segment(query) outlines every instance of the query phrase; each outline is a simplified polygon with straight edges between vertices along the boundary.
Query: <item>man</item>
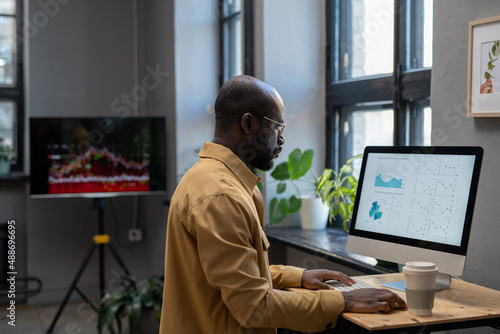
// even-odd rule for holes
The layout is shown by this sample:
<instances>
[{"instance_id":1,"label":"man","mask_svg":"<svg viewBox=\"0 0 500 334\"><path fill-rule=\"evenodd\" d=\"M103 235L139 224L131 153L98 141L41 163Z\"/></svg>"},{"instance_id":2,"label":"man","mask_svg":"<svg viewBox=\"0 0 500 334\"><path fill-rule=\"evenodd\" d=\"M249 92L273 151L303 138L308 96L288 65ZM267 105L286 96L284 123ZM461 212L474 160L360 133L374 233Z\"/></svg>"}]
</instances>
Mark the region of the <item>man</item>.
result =
<instances>
[{"instance_id":1,"label":"man","mask_svg":"<svg viewBox=\"0 0 500 334\"><path fill-rule=\"evenodd\" d=\"M354 280L339 272L324 270L309 270L288 266L269 266L267 251L270 245L263 231L264 217L262 196L256 185L259 180L252 172L253 168L270 170L284 143L284 105L277 91L268 84L249 76L236 76L222 86L215 102L216 125L213 141L205 144L199 154L200 159L183 177L171 200L167 229L165 261L165 281L160 334L181 333L275 333L278 327L307 331L318 331L334 326L338 315L343 311L375 312L388 311L398 304L407 307L402 299L388 290L378 289L366 289L342 293L322 282L329 279L337 279L351 285ZM296 292L282 290L291 287L303 287L311 290Z\"/></svg>"}]
</instances>

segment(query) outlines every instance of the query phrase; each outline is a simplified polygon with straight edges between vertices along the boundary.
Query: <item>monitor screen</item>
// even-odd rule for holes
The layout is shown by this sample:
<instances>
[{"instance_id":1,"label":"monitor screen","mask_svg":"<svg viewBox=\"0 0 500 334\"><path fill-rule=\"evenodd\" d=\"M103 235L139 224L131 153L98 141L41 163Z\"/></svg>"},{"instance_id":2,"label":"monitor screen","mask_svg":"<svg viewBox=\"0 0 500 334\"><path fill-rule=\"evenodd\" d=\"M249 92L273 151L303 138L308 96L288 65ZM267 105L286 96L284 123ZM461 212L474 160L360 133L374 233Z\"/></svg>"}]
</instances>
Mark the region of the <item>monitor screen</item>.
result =
<instances>
[{"instance_id":1,"label":"monitor screen","mask_svg":"<svg viewBox=\"0 0 500 334\"><path fill-rule=\"evenodd\" d=\"M78 117L72 118L52 117L50 118L30 118L30 155L31 177L30 192L32 197L72 197L76 196L95 197L107 197L119 195L129 195L161 193L166 191L166 162L165 117L131 117L127 118L111 117Z\"/></svg>"},{"instance_id":2,"label":"monitor screen","mask_svg":"<svg viewBox=\"0 0 500 334\"><path fill-rule=\"evenodd\" d=\"M347 251L403 264L408 261L417 260L434 262L443 273L461 275L464 268L483 150L478 147L365 147L358 188L348 240Z\"/></svg>"}]
</instances>

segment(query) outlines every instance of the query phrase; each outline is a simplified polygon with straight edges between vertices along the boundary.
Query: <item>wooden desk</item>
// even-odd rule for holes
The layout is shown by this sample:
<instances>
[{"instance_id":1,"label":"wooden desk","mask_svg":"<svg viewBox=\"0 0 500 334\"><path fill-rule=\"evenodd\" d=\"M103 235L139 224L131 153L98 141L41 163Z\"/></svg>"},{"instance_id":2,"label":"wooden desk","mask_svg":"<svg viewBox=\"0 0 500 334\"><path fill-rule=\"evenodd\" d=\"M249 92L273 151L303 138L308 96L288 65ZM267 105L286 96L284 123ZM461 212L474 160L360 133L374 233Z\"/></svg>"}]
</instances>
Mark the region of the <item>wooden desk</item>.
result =
<instances>
[{"instance_id":1,"label":"wooden desk","mask_svg":"<svg viewBox=\"0 0 500 334\"><path fill-rule=\"evenodd\" d=\"M428 332L476 327L489 326L500 329L500 291L494 290L452 278L452 284L448 289L436 292L436 296L432 316L426 317L411 316L405 309L396 309L388 313L365 314L361 313L343 313L339 319L336 327L328 333L430 333ZM404 280L403 273L388 274L363 276L354 277L369 284L382 287L382 283ZM405 293L397 290L389 289L401 295L406 301Z\"/></svg>"}]
</instances>

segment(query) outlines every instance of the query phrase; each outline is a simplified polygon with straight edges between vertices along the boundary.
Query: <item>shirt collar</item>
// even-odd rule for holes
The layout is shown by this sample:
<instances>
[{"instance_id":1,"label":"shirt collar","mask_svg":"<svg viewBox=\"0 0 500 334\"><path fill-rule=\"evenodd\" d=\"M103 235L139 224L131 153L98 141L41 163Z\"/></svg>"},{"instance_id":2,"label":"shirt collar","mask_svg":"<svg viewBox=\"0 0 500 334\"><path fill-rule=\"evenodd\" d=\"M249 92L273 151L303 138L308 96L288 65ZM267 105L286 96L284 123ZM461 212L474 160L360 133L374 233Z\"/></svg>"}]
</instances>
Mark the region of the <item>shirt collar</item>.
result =
<instances>
[{"instance_id":1,"label":"shirt collar","mask_svg":"<svg viewBox=\"0 0 500 334\"><path fill-rule=\"evenodd\" d=\"M205 142L203 147L200 151L198 155L201 158L211 158L219 161L225 164L235 175L242 183L249 192L252 193L254 188L261 178L257 177L244 163L241 159L234 154L230 149L224 146L217 144L213 143Z\"/></svg>"}]
</instances>

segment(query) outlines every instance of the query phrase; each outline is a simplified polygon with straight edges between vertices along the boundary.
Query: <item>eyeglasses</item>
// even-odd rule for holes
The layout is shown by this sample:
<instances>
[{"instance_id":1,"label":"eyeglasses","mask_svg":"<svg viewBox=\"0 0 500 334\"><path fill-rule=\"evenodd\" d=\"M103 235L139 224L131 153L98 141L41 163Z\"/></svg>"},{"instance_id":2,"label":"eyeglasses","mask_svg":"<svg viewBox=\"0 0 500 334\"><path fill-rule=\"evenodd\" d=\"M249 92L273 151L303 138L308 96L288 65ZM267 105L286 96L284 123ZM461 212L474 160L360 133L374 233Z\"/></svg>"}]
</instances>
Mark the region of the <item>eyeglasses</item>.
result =
<instances>
[{"instance_id":1,"label":"eyeglasses","mask_svg":"<svg viewBox=\"0 0 500 334\"><path fill-rule=\"evenodd\" d=\"M263 118L279 126L278 133L278 138L281 137L286 127L286 124L278 122L262 114L255 112L249 112L252 114Z\"/></svg>"}]
</instances>

